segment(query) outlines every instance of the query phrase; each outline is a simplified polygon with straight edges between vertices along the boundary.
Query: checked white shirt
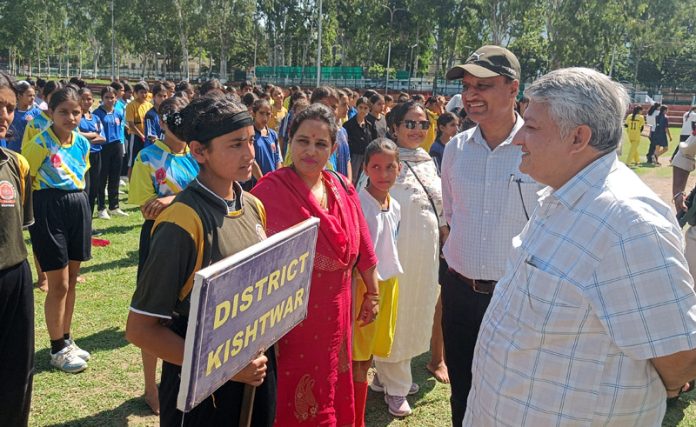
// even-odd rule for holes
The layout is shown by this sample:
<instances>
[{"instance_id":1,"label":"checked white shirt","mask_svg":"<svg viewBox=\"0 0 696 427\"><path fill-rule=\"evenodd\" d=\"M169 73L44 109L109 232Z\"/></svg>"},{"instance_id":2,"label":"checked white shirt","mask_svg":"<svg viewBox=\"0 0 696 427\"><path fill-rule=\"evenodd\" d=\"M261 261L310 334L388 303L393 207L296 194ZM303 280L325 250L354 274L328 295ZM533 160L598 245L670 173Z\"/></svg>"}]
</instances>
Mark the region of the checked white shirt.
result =
<instances>
[{"instance_id":1,"label":"checked white shirt","mask_svg":"<svg viewBox=\"0 0 696 427\"><path fill-rule=\"evenodd\" d=\"M512 238L520 232L526 223L525 208L530 216L536 204L536 193L542 187L526 175L520 173L521 148L512 144L512 140L524 121L518 114L515 125L507 139L491 151L478 126L456 135L446 146L442 166L442 188L444 216L451 229L443 250L448 266L468 278L484 280L500 280L505 270L505 262L510 251Z\"/></svg>"},{"instance_id":2,"label":"checked white shirt","mask_svg":"<svg viewBox=\"0 0 696 427\"><path fill-rule=\"evenodd\" d=\"M549 187L541 191L537 209L522 233L514 239L505 275L498 283L487 311L478 337L473 366L473 379L464 426L660 426L665 412L666 390L649 359L696 348L696 296L682 251L682 237L671 210L631 171L611 153L596 160L555 192Z\"/></svg>"}]
</instances>

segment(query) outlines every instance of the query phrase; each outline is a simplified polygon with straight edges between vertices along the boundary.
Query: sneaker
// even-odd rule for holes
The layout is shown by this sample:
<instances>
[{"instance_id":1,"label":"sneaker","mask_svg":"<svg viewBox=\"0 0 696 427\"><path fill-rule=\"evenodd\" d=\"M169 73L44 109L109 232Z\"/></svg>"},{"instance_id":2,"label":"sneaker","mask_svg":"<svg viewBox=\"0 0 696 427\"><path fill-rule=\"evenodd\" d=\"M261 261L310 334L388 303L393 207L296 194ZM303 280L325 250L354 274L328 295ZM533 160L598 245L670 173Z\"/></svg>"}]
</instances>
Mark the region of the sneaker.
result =
<instances>
[{"instance_id":1,"label":"sneaker","mask_svg":"<svg viewBox=\"0 0 696 427\"><path fill-rule=\"evenodd\" d=\"M111 217L106 209L102 209L104 210L99 211L97 216L99 219L103 219L106 220L111 219Z\"/></svg>"},{"instance_id":2,"label":"sneaker","mask_svg":"<svg viewBox=\"0 0 696 427\"><path fill-rule=\"evenodd\" d=\"M126 217L130 215L126 212L125 212L119 208L115 208L117 209L109 210L109 214L113 216L119 216Z\"/></svg>"},{"instance_id":3,"label":"sneaker","mask_svg":"<svg viewBox=\"0 0 696 427\"><path fill-rule=\"evenodd\" d=\"M66 340L69 342L69 346L68 346L75 355L86 362L87 361L89 361L91 357L90 353L78 347L74 341L72 340Z\"/></svg>"},{"instance_id":4,"label":"sneaker","mask_svg":"<svg viewBox=\"0 0 696 427\"><path fill-rule=\"evenodd\" d=\"M370 385L370 389L375 392L385 392L384 385L380 382L377 374L375 374L372 382ZM419 385L415 383L412 383L407 395L413 395L419 392Z\"/></svg>"},{"instance_id":5,"label":"sneaker","mask_svg":"<svg viewBox=\"0 0 696 427\"><path fill-rule=\"evenodd\" d=\"M404 417L410 415L412 411L406 397L402 396L393 396L386 394L384 396L385 403L387 404L389 413L394 416L399 417Z\"/></svg>"},{"instance_id":6,"label":"sneaker","mask_svg":"<svg viewBox=\"0 0 696 427\"><path fill-rule=\"evenodd\" d=\"M119 186L127 186L126 180L129 178L125 177L121 177L121 179L119 181Z\"/></svg>"},{"instance_id":7,"label":"sneaker","mask_svg":"<svg viewBox=\"0 0 696 427\"><path fill-rule=\"evenodd\" d=\"M64 348L60 351L54 354L51 354L51 359L50 364L55 367L65 372L72 373L77 373L83 371L88 367L87 363L76 354L70 346Z\"/></svg>"}]
</instances>

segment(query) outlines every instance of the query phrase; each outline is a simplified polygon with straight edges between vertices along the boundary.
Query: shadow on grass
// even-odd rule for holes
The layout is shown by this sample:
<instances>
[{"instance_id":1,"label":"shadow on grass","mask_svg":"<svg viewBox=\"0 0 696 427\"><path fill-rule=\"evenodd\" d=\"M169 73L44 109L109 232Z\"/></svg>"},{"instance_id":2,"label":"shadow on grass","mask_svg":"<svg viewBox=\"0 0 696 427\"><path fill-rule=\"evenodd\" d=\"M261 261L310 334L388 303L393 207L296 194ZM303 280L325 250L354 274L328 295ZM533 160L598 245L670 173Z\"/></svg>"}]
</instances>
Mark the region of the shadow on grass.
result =
<instances>
[{"instance_id":1,"label":"shadow on grass","mask_svg":"<svg viewBox=\"0 0 696 427\"><path fill-rule=\"evenodd\" d=\"M83 349L91 353L109 351L124 347L129 344L125 338L125 332L117 327L112 327L95 333L86 337L78 337L75 342ZM50 365L50 348L45 348L35 353L35 367L34 374L36 374L53 369Z\"/></svg>"},{"instance_id":2,"label":"shadow on grass","mask_svg":"<svg viewBox=\"0 0 696 427\"><path fill-rule=\"evenodd\" d=\"M668 404L666 413L663 422L662 427L676 427L685 417L685 410L696 401L696 393L687 392L681 395L679 399L674 404Z\"/></svg>"},{"instance_id":3,"label":"shadow on grass","mask_svg":"<svg viewBox=\"0 0 696 427\"><path fill-rule=\"evenodd\" d=\"M425 367L430 360L430 351L413 359L411 363L411 368L414 382L420 386L419 392L407 398L412 409L418 407L421 400L436 387L437 382L430 372ZM385 427L390 425L397 417L392 416L389 412L385 402L383 393L378 393L368 389L367 407L365 421L365 426L376 427Z\"/></svg>"},{"instance_id":4,"label":"shadow on grass","mask_svg":"<svg viewBox=\"0 0 696 427\"><path fill-rule=\"evenodd\" d=\"M119 268L135 266L138 264L138 250L133 250L128 252L124 258L123 258L102 263L83 266L79 269L81 274L92 273L103 271L107 271Z\"/></svg>"},{"instance_id":5,"label":"shadow on grass","mask_svg":"<svg viewBox=\"0 0 696 427\"><path fill-rule=\"evenodd\" d=\"M76 420L49 425L50 427L67 426L79 427L93 426L97 427L110 426L129 426L129 417L133 416L140 417L152 416L152 413L142 397L138 397L127 400L115 408L102 411L98 413Z\"/></svg>"},{"instance_id":6,"label":"shadow on grass","mask_svg":"<svg viewBox=\"0 0 696 427\"><path fill-rule=\"evenodd\" d=\"M126 225L115 225L107 227L98 226L100 225L93 227L99 232L104 236L111 234L125 234L129 232L135 228L141 228L142 223L136 223L138 224Z\"/></svg>"}]
</instances>

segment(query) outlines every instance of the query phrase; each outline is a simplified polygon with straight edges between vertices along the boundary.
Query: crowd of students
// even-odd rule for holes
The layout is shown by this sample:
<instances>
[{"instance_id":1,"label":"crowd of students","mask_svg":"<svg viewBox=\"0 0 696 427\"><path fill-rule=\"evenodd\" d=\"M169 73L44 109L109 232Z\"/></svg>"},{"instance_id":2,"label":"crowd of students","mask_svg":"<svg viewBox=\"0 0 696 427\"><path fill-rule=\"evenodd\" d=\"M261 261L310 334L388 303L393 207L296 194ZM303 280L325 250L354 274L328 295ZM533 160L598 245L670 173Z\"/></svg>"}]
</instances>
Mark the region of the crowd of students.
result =
<instances>
[{"instance_id":1,"label":"crowd of students","mask_svg":"<svg viewBox=\"0 0 696 427\"><path fill-rule=\"evenodd\" d=\"M426 368L441 382L449 382L443 349L437 266L441 238L448 232L443 217L439 172L445 146L455 134L472 126L462 109L443 97L402 94L396 96L323 86L312 90L245 83L235 89L212 79L195 88L189 82L114 82L100 89L98 101L85 82L75 77L67 81L16 81L4 73L0 79L0 177L11 176L0 182L0 202L14 209L0 209L0 216L12 216L0 226L0 242L7 255L0 266L0 292L14 292L16 309L2 333L20 341L23 352L4 357L19 359L26 369L0 373L1 378L9 378L0 405L16 416L9 425L26 425L30 400L34 342L32 282L21 230L28 226L38 275L36 285L47 292L44 307L53 367L72 374L87 369L91 354L79 347L70 333L81 264L91 258L93 220L129 215L119 206L119 187L128 182L128 203L139 206L144 221L140 233L137 284L127 324L127 338L142 349L145 400L165 425L180 425L183 414L175 408L188 312L188 295L195 270L237 252L311 215L322 218L313 280L334 285L313 287L306 328L297 328L278 343L278 358L272 349L261 355L214 395L184 417L185 424L207 424L239 418L243 383L259 386L255 403L254 425L278 425L313 424L364 425L368 367L378 367L371 389L384 393L389 412L398 417L412 413L406 397L419 391L410 376L411 359L431 348L432 357ZM301 353L309 345L327 346L326 351L311 355ZM163 359L162 378L158 388L155 372L158 359ZM277 406L275 402L295 402L294 407Z\"/></svg>"}]
</instances>

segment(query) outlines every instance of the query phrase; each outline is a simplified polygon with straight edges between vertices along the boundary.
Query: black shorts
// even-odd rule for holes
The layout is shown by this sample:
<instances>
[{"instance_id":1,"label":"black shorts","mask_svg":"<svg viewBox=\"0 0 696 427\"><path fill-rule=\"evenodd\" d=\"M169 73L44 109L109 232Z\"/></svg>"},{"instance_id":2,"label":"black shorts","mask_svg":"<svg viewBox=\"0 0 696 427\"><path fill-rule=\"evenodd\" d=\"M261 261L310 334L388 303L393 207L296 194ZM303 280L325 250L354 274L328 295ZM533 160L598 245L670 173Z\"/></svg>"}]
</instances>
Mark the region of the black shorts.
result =
<instances>
[{"instance_id":1,"label":"black shorts","mask_svg":"<svg viewBox=\"0 0 696 427\"><path fill-rule=\"evenodd\" d=\"M91 216L90 209L86 194L82 191L68 191L53 189L46 189L33 192L33 205L35 222L29 229L32 244L34 253L43 271L59 270L67 266L69 261L85 261L91 259Z\"/></svg>"},{"instance_id":2,"label":"black shorts","mask_svg":"<svg viewBox=\"0 0 696 427\"><path fill-rule=\"evenodd\" d=\"M137 269L137 274L136 278L139 277L142 269L149 253L150 240L152 229L154 225L155 220L145 220L142 226L140 235L139 252L139 257Z\"/></svg>"},{"instance_id":3,"label":"black shorts","mask_svg":"<svg viewBox=\"0 0 696 427\"><path fill-rule=\"evenodd\" d=\"M143 149L145 145L145 141L134 134L130 134L128 141L128 145L127 150L128 160L127 164L130 169L133 165L136 159L139 152Z\"/></svg>"}]
</instances>

